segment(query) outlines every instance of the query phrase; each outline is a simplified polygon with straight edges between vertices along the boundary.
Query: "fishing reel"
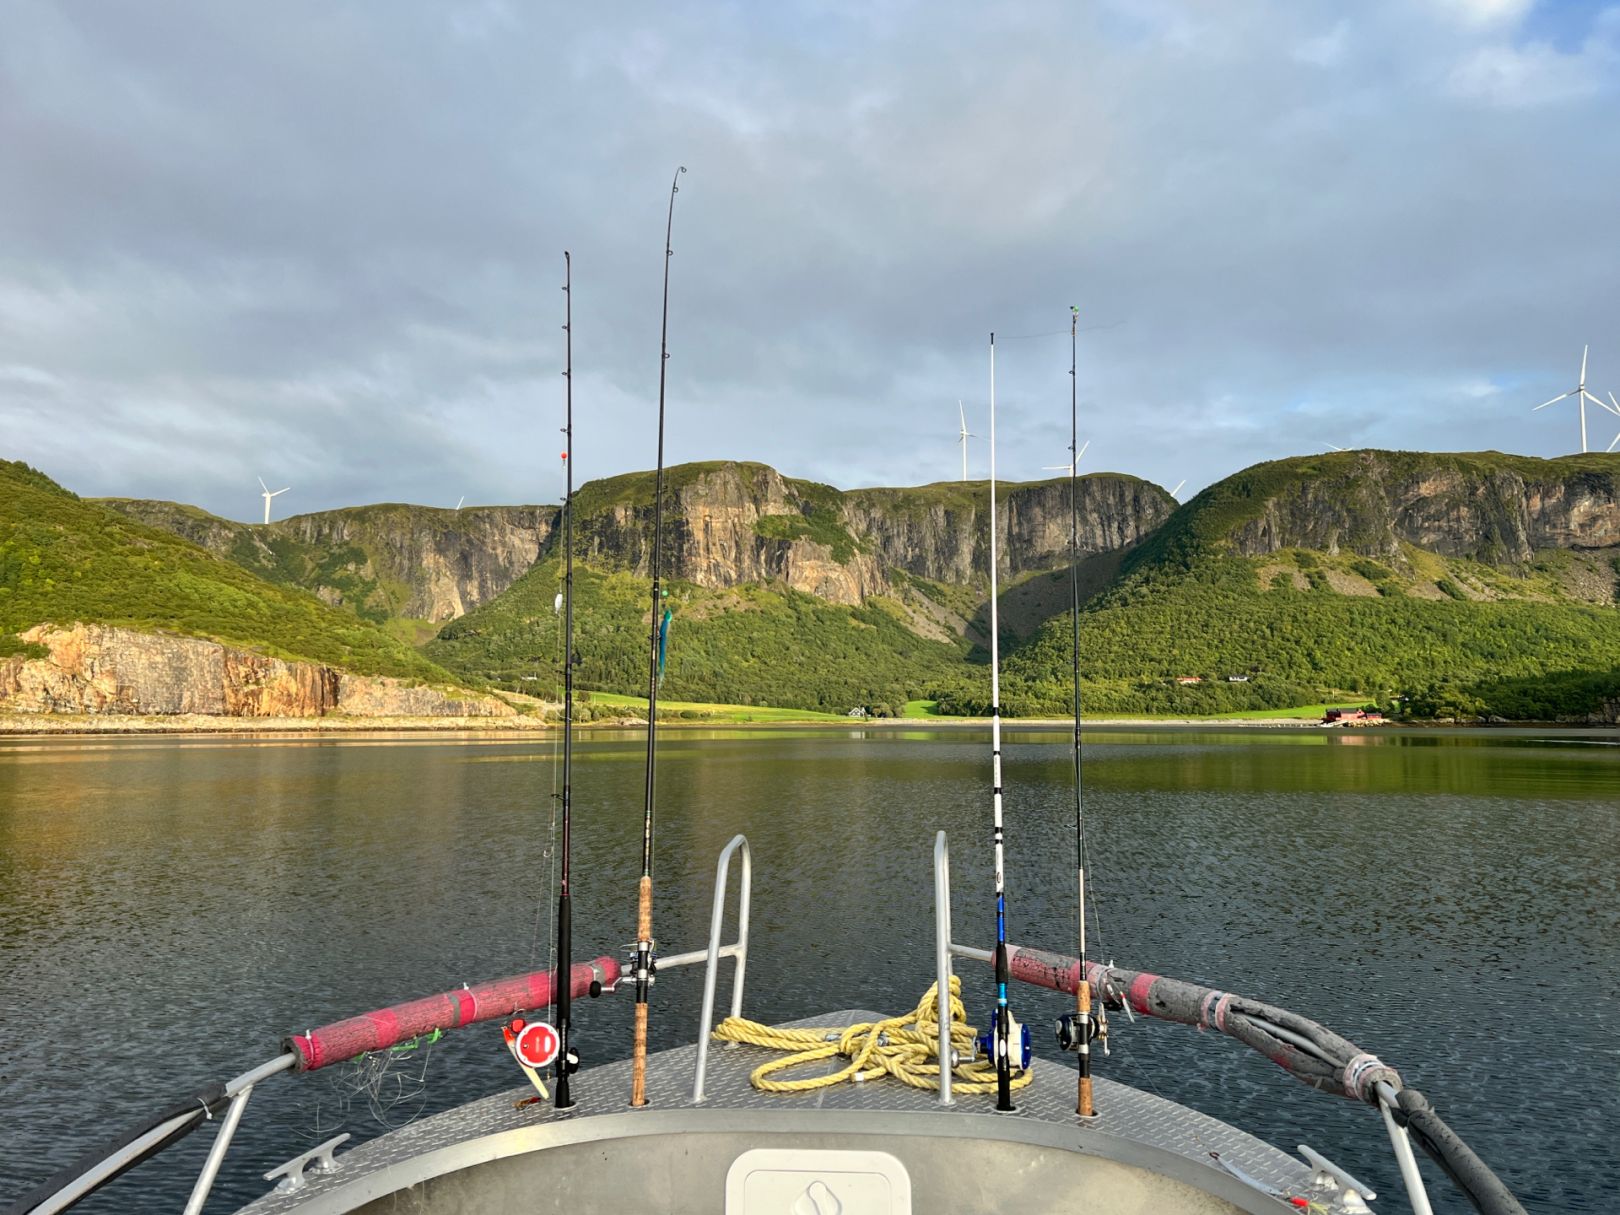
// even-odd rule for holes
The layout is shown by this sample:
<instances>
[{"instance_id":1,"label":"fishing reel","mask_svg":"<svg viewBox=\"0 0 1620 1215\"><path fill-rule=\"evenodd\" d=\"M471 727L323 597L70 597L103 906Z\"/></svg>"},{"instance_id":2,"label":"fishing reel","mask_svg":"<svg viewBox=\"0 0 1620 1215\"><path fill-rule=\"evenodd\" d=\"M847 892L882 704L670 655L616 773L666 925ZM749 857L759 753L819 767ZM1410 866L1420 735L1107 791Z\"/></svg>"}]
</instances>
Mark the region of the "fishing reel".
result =
<instances>
[{"instance_id":1,"label":"fishing reel","mask_svg":"<svg viewBox=\"0 0 1620 1215\"><path fill-rule=\"evenodd\" d=\"M640 976L640 942L629 942L624 945L625 959L622 964L620 977L614 987L606 989L611 992L616 990L619 985L634 984ZM646 983L649 988L655 984L658 966L655 946L649 941L647 950Z\"/></svg>"},{"instance_id":2,"label":"fishing reel","mask_svg":"<svg viewBox=\"0 0 1620 1215\"><path fill-rule=\"evenodd\" d=\"M1055 1024L1056 1039L1060 1049L1069 1052L1079 1051L1083 1044L1089 1046L1090 1042L1100 1041L1105 1055L1109 1054L1108 1041L1108 1025L1105 1013L1099 1008L1088 1014L1084 1029L1078 1012L1064 1013Z\"/></svg>"},{"instance_id":3,"label":"fishing reel","mask_svg":"<svg viewBox=\"0 0 1620 1215\"><path fill-rule=\"evenodd\" d=\"M1029 1069L1032 1059L1032 1038L1029 1028L1016 1020L1008 1009L1008 1035L1007 1044L1012 1056L1010 1063L1012 1070L1022 1071ZM992 1010L990 1028L978 1036L976 1043L978 1057L997 1062L1000 1043L998 1031L1001 1009Z\"/></svg>"}]
</instances>

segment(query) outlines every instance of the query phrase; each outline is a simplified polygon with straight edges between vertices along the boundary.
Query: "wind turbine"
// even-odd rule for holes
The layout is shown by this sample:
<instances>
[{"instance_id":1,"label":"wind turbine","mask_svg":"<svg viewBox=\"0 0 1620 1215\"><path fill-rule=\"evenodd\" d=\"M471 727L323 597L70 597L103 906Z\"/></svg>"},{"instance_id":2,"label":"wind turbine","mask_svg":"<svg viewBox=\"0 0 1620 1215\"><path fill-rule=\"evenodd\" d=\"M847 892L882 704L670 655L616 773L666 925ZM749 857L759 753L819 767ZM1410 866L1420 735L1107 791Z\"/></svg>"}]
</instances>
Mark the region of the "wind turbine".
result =
<instances>
[{"instance_id":1,"label":"wind turbine","mask_svg":"<svg viewBox=\"0 0 1620 1215\"><path fill-rule=\"evenodd\" d=\"M1577 387L1534 407L1533 412L1538 411L1569 397L1576 397L1580 408L1581 442L1581 451L1584 455L1588 450L1586 416L1585 409L1587 400L1612 413L1620 414L1620 405L1612 406L1589 392L1585 387L1587 364L1590 345L1583 347L1583 353L1580 374Z\"/></svg>"},{"instance_id":2,"label":"wind turbine","mask_svg":"<svg viewBox=\"0 0 1620 1215\"><path fill-rule=\"evenodd\" d=\"M458 513L465 501L465 494L458 499L457 505L455 509Z\"/></svg>"},{"instance_id":3,"label":"wind turbine","mask_svg":"<svg viewBox=\"0 0 1620 1215\"><path fill-rule=\"evenodd\" d=\"M1179 482L1175 488L1170 491L1170 496L1179 502L1179 493L1186 483L1185 477Z\"/></svg>"},{"instance_id":4,"label":"wind turbine","mask_svg":"<svg viewBox=\"0 0 1620 1215\"><path fill-rule=\"evenodd\" d=\"M1343 452L1347 450L1346 448L1329 442L1324 441L1323 445L1330 450L1338 452Z\"/></svg>"},{"instance_id":5,"label":"wind turbine","mask_svg":"<svg viewBox=\"0 0 1620 1215\"><path fill-rule=\"evenodd\" d=\"M1620 433L1617 433L1615 438L1605 451L1610 453L1614 452L1617 446L1620 446ZM1614 407L1614 412L1620 415L1620 400L1616 399L1614 393L1611 391L1609 395Z\"/></svg>"},{"instance_id":6,"label":"wind turbine","mask_svg":"<svg viewBox=\"0 0 1620 1215\"><path fill-rule=\"evenodd\" d=\"M267 485L263 482L262 478L258 478L263 491L264 507L264 524L270 523L271 498L289 491L289 486L277 491L269 491Z\"/></svg>"},{"instance_id":7,"label":"wind turbine","mask_svg":"<svg viewBox=\"0 0 1620 1215\"><path fill-rule=\"evenodd\" d=\"M1043 471L1063 471L1072 477L1079 460L1085 453L1089 445L1089 438L1080 448L1070 463L1062 466L1043 466Z\"/></svg>"},{"instance_id":8,"label":"wind turbine","mask_svg":"<svg viewBox=\"0 0 1620 1215\"><path fill-rule=\"evenodd\" d=\"M965 415L963 411L962 403L959 399L959 415L960 423L959 444L961 448L962 464L962 481L967 481L967 440L975 436L966 430Z\"/></svg>"}]
</instances>

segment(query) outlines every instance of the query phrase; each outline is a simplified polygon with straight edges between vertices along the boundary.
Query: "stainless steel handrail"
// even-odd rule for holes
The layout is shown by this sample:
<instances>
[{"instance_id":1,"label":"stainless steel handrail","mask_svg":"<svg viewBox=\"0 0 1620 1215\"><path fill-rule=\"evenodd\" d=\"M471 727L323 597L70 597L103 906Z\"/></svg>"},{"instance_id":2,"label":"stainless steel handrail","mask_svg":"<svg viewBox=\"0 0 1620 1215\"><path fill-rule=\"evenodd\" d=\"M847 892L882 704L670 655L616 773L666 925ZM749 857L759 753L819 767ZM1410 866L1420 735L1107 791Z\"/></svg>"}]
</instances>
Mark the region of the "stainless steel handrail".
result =
<instances>
[{"instance_id":1,"label":"stainless steel handrail","mask_svg":"<svg viewBox=\"0 0 1620 1215\"><path fill-rule=\"evenodd\" d=\"M936 835L934 855L935 911L936 940L935 944L938 1018L939 1103L943 1106L952 1106L952 1053L950 1029L950 980L952 975L951 918L948 833L941 829Z\"/></svg>"},{"instance_id":2,"label":"stainless steel handrail","mask_svg":"<svg viewBox=\"0 0 1620 1215\"><path fill-rule=\"evenodd\" d=\"M740 1017L743 995L748 944L751 894L751 852L746 837L739 833L722 849L717 864L708 947L700 956L706 960L704 991L698 1036L692 1098L694 1104L703 1102L708 1048L711 1032L718 964L721 957L730 955L736 959L732 990L731 1017ZM740 849L742 860L739 893L737 941L723 948L720 944L730 863L733 855ZM664 960L659 966L669 966L671 962Z\"/></svg>"}]
</instances>

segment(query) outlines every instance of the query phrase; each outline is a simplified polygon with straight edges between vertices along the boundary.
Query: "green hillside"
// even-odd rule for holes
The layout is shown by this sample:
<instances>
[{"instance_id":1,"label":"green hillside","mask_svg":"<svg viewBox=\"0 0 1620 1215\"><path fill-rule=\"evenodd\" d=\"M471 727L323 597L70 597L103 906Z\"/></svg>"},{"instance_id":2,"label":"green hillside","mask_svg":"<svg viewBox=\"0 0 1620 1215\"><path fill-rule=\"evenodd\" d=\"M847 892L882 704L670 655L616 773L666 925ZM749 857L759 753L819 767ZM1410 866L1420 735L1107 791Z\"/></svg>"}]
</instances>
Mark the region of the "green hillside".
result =
<instances>
[{"instance_id":1,"label":"green hillside","mask_svg":"<svg viewBox=\"0 0 1620 1215\"><path fill-rule=\"evenodd\" d=\"M1300 591L1289 581L1261 590L1252 559L1212 558L1182 577L1131 577L1089 606L1081 618L1086 701L1095 712L1208 713L1306 703L1331 693L1352 692L1383 701L1397 695L1432 696L1448 684L1464 690L1496 681L1531 681L1553 672L1602 671L1620 664L1620 610L1572 603L1429 601L1398 592L1371 598L1341 594L1326 584ZM1008 695L1024 711L1052 711L1066 703L1071 635L1067 620L1055 619L1006 663ZM1555 697L1551 704L1569 713L1591 711L1593 688L1573 698ZM1500 694L1484 706L1511 717ZM1200 685L1178 685L1176 676L1201 676ZM1227 683L1229 675L1248 676L1244 683Z\"/></svg>"},{"instance_id":2,"label":"green hillside","mask_svg":"<svg viewBox=\"0 0 1620 1215\"><path fill-rule=\"evenodd\" d=\"M16 650L15 634L36 624L84 622L169 631L248 647L280 657L314 661L357 672L453 682L448 672L368 622L327 606L306 593L272 584L164 530L146 526L68 492L42 474L20 463L0 461L0 644Z\"/></svg>"},{"instance_id":3,"label":"green hillside","mask_svg":"<svg viewBox=\"0 0 1620 1215\"><path fill-rule=\"evenodd\" d=\"M859 608L841 607L791 590L750 586L717 592L674 581L668 586L673 615L662 694L678 700L800 707L840 713L857 705L897 714L902 705L956 679L964 663L965 647L922 639L903 626L901 609L878 598ZM435 661L467 678L515 690L547 694L555 690L560 662L560 620L553 607L560 580L560 563L547 560L496 599L446 625L424 651ZM645 692L649 646L648 585L646 578L575 565L576 636L579 686L629 695Z\"/></svg>"},{"instance_id":4,"label":"green hillside","mask_svg":"<svg viewBox=\"0 0 1620 1215\"><path fill-rule=\"evenodd\" d=\"M1086 700L1092 710L1200 714L1305 703L1324 695L1355 693L1425 715L1493 715L1521 719L1583 716L1620 697L1620 560L1614 549L1541 549L1518 561L1509 555L1525 543L1525 501L1563 494L1613 504L1620 477L1620 459L1600 455L1544 460L1490 453L1447 455L1349 452L1279 461L1243 471L1200 493L1123 562L1119 580L1087 604L1082 624ZM1008 700L1017 710L1054 711L1066 704L1071 631L1066 619L1053 619L1007 663ZM1463 557L1424 550L1400 537L1416 512L1461 521L1444 540ZM1244 556L1245 544L1311 536L1330 533L1336 550L1296 547Z\"/></svg>"}]
</instances>

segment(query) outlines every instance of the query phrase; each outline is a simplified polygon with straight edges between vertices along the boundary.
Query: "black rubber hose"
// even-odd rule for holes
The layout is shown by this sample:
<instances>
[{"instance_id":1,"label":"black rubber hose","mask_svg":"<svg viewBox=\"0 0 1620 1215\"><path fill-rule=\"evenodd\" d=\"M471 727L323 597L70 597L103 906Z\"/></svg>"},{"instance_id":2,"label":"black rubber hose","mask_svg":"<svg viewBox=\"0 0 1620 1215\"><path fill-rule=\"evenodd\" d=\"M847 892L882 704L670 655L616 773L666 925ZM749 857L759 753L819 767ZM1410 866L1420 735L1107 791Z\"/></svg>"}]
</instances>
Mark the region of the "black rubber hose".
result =
<instances>
[{"instance_id":1,"label":"black rubber hose","mask_svg":"<svg viewBox=\"0 0 1620 1215\"><path fill-rule=\"evenodd\" d=\"M1411 1088L1403 1088L1397 1095L1399 1109L1393 1115L1424 1151L1446 1174L1481 1215L1526 1215L1525 1209L1490 1169L1439 1116L1421 1093Z\"/></svg>"},{"instance_id":2,"label":"black rubber hose","mask_svg":"<svg viewBox=\"0 0 1620 1215\"><path fill-rule=\"evenodd\" d=\"M176 1103L161 1113L124 1132L102 1145L88 1151L22 1196L4 1210L3 1215L27 1215L101 1163L165 1123L190 1113L189 1118L103 1179L68 1206L73 1205L101 1187L190 1133L205 1119L221 1111L227 1104L223 1085L215 1083Z\"/></svg>"}]
</instances>

